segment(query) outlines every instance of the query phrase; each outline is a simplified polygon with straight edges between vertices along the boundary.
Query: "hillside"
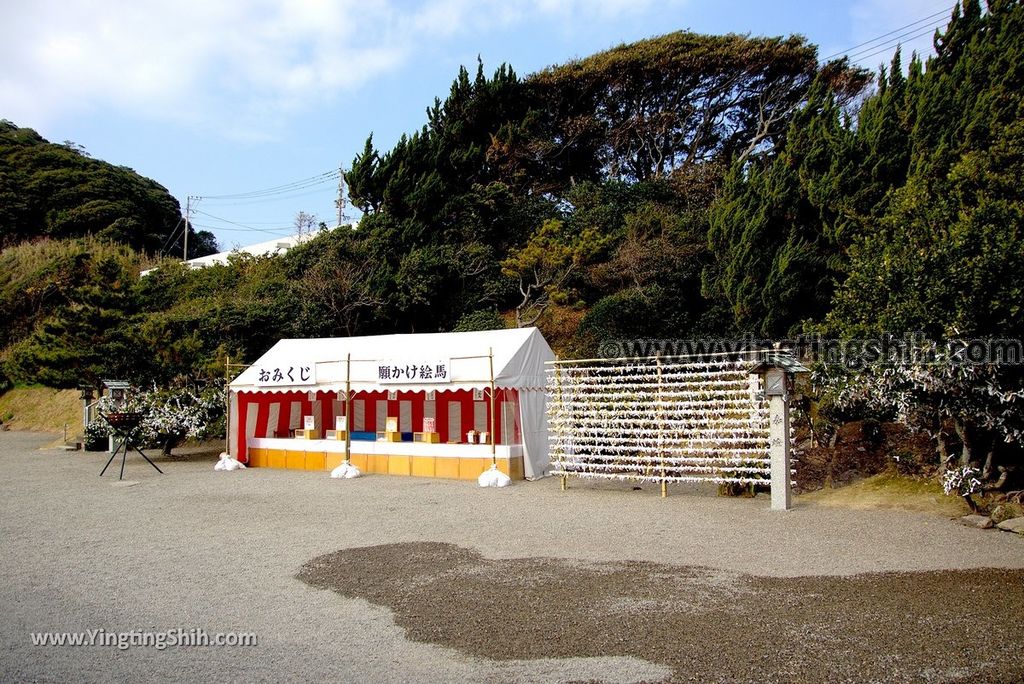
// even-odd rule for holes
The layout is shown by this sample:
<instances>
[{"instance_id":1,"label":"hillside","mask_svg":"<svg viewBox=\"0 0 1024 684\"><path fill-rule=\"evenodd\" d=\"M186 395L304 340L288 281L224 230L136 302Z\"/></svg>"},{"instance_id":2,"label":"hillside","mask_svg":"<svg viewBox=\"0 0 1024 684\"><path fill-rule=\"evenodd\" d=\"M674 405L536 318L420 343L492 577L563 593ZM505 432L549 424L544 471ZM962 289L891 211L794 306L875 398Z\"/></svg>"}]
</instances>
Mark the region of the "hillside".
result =
<instances>
[{"instance_id":1,"label":"hillside","mask_svg":"<svg viewBox=\"0 0 1024 684\"><path fill-rule=\"evenodd\" d=\"M40 238L60 239L90 236L126 245L138 250L153 253L159 250L177 226L181 216L180 206L162 185L129 169L92 158L81 147L69 142L58 144L47 141L30 128L20 128L8 120L0 120L0 247ZM196 241L196 257L217 250L211 235L200 235Z\"/></svg>"},{"instance_id":2,"label":"hillside","mask_svg":"<svg viewBox=\"0 0 1024 684\"><path fill-rule=\"evenodd\" d=\"M83 431L82 418L82 404L79 398L79 392L72 390L53 390L46 388L36 387L32 388L16 388L0 394L0 420L4 429L49 432L62 435L66 425L68 440L75 440Z\"/></svg>"}]
</instances>

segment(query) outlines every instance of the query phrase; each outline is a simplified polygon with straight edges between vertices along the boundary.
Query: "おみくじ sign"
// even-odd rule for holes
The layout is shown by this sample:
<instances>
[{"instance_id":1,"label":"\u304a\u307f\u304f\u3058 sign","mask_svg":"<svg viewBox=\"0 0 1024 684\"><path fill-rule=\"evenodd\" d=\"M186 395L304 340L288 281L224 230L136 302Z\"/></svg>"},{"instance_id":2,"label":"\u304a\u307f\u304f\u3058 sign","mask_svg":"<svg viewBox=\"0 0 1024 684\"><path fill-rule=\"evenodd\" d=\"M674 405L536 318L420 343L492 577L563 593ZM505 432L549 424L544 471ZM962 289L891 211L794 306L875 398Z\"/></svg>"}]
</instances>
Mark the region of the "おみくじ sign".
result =
<instances>
[{"instance_id":1,"label":"\u304a\u307f\u304f\u3058 sign","mask_svg":"<svg viewBox=\"0 0 1024 684\"><path fill-rule=\"evenodd\" d=\"M260 386L301 386L316 385L315 365L310 364L302 365L284 365L273 367L256 367L257 375L255 385Z\"/></svg>"}]
</instances>

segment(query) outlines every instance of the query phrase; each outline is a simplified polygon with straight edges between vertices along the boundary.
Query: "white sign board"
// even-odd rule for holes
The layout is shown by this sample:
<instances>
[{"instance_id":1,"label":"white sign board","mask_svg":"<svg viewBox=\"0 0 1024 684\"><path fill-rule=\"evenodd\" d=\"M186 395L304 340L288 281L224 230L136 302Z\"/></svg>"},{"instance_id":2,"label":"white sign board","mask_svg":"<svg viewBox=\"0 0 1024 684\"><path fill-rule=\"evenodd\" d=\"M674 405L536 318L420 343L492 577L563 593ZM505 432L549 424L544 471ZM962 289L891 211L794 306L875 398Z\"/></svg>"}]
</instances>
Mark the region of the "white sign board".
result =
<instances>
[{"instance_id":1,"label":"white sign board","mask_svg":"<svg viewBox=\"0 0 1024 684\"><path fill-rule=\"evenodd\" d=\"M311 430L315 429L315 417L311 415L308 415L303 417L304 429Z\"/></svg>"},{"instance_id":2,"label":"white sign board","mask_svg":"<svg viewBox=\"0 0 1024 684\"><path fill-rule=\"evenodd\" d=\"M257 375L255 385L260 386L310 386L316 384L315 364L284 364L274 367L256 367Z\"/></svg>"},{"instance_id":3,"label":"white sign board","mask_svg":"<svg viewBox=\"0 0 1024 684\"><path fill-rule=\"evenodd\" d=\"M380 384L438 384L451 382L450 359L420 360L408 360L391 359L377 362L377 379Z\"/></svg>"}]
</instances>

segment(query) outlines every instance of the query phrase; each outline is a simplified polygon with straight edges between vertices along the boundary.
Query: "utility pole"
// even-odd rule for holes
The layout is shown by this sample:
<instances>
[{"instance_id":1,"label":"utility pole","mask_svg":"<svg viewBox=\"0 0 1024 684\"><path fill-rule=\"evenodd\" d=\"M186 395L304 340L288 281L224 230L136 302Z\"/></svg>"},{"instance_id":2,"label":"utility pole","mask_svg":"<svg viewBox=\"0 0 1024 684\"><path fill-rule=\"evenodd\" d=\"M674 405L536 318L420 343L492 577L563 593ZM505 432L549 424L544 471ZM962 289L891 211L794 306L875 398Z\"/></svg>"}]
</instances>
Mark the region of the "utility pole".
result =
<instances>
[{"instance_id":1,"label":"utility pole","mask_svg":"<svg viewBox=\"0 0 1024 684\"><path fill-rule=\"evenodd\" d=\"M345 189L344 170L342 166L339 166L339 175L338 196L335 202L337 209L337 227L341 226L346 218L347 218L344 212L346 204L345 195Z\"/></svg>"},{"instance_id":2,"label":"utility pole","mask_svg":"<svg viewBox=\"0 0 1024 684\"><path fill-rule=\"evenodd\" d=\"M185 218L184 241L183 261L188 262L188 248L189 226L192 196L188 196L187 200Z\"/></svg>"}]
</instances>

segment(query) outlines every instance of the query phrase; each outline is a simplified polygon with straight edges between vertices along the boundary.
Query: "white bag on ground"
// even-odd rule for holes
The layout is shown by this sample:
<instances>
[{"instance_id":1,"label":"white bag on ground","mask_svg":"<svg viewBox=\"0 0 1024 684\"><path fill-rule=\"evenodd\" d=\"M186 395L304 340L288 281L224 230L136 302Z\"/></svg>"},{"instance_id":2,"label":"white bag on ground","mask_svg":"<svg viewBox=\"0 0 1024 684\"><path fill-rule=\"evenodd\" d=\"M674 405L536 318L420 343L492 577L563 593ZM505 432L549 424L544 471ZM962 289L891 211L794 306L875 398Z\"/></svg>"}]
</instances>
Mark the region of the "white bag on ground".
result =
<instances>
[{"instance_id":1,"label":"white bag on ground","mask_svg":"<svg viewBox=\"0 0 1024 684\"><path fill-rule=\"evenodd\" d=\"M492 464L492 466L481 474L478 479L479 486L484 487L505 487L509 485L511 481L510 477L497 469L497 466Z\"/></svg>"},{"instance_id":2,"label":"white bag on ground","mask_svg":"<svg viewBox=\"0 0 1024 684\"><path fill-rule=\"evenodd\" d=\"M331 478L348 479L360 477L362 472L348 461L344 461L331 472Z\"/></svg>"},{"instance_id":3,"label":"white bag on ground","mask_svg":"<svg viewBox=\"0 0 1024 684\"><path fill-rule=\"evenodd\" d=\"M247 468L244 464L232 457L226 452L222 452L220 455L220 460L215 464L214 469L216 471L230 471Z\"/></svg>"}]
</instances>

